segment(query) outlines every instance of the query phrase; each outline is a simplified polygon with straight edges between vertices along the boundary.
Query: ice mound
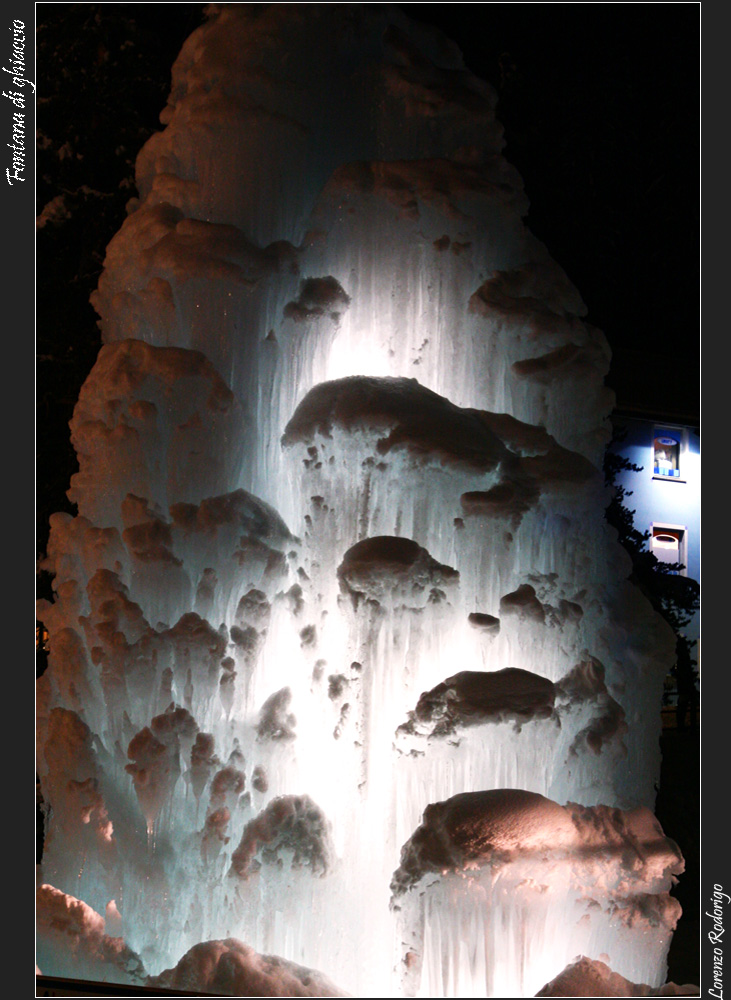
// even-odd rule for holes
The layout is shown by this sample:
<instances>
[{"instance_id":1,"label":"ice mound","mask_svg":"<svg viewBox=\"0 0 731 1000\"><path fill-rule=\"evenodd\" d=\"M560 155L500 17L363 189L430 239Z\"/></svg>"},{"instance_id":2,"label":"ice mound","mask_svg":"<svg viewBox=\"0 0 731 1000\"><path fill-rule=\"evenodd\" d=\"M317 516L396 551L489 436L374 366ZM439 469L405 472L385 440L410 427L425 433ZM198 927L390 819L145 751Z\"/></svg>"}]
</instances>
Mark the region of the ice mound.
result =
<instances>
[{"instance_id":1,"label":"ice mound","mask_svg":"<svg viewBox=\"0 0 731 1000\"><path fill-rule=\"evenodd\" d=\"M287 740L295 738L296 717L288 711L293 694L289 688L284 688L269 697L261 708L257 730L257 736L259 740Z\"/></svg>"},{"instance_id":2,"label":"ice mound","mask_svg":"<svg viewBox=\"0 0 731 1000\"><path fill-rule=\"evenodd\" d=\"M350 164L335 171L330 182L333 186L360 196L373 195L386 201L395 209L400 217L412 221L420 220L423 209L419 206L437 207L447 218L458 219L463 218L464 201L467 197L496 199L521 211L526 205L520 180L513 168L500 157L492 157L474 162L474 154L464 159L458 153L455 160L439 159L418 161L362 162ZM453 253L458 254L469 249L469 244L452 243L447 236L446 241L437 246L437 250L451 248Z\"/></svg>"},{"instance_id":3,"label":"ice mound","mask_svg":"<svg viewBox=\"0 0 731 1000\"><path fill-rule=\"evenodd\" d=\"M682 862L650 818L659 766L659 706L675 639L628 579L632 566L602 516L608 497L599 471L613 396L603 385L610 352L569 279L524 225L527 203L520 178L504 159L492 88L469 72L452 42L387 4L213 5L178 57L162 124L137 157L138 198L109 247L94 300L105 345L80 394L70 428L80 464L68 493L78 513L54 515L45 567L54 575L54 600L38 604L50 637L49 668L38 683L38 770L47 818L42 880L78 900L94 956L127 953L104 941L112 927L150 974L195 990L292 995L339 995L299 964L318 969L356 996L531 995L578 954L613 957L613 969L637 982L660 982L676 909L666 890ZM38 964L50 975L65 967L64 936L55 936Z\"/></svg>"},{"instance_id":4,"label":"ice mound","mask_svg":"<svg viewBox=\"0 0 731 1000\"><path fill-rule=\"evenodd\" d=\"M394 732L395 765L404 799L398 831L403 841L411 835L428 803L423 792L429 788L432 802L446 800L461 792L480 792L498 783L504 788L527 789L560 802L570 788L582 787L583 800L595 806L605 801L610 787L597 774L621 773L628 755L625 741L628 729L622 707L609 695L600 662L592 658L580 662L555 682L540 673L517 667L478 671L463 671L442 681L420 695L398 723ZM501 638L493 617L488 615L488 630L473 627L488 654ZM560 606L542 605L541 629L550 628L545 622L560 621Z\"/></svg>"},{"instance_id":5,"label":"ice mound","mask_svg":"<svg viewBox=\"0 0 731 1000\"><path fill-rule=\"evenodd\" d=\"M235 938L201 943L190 949L175 967L149 979L148 985L153 988L180 989L225 996L288 997L346 997L350 995L341 991L326 977L320 973L275 956L259 954L247 945Z\"/></svg>"},{"instance_id":6,"label":"ice mound","mask_svg":"<svg viewBox=\"0 0 731 1000\"><path fill-rule=\"evenodd\" d=\"M418 729L433 737L445 737L452 734L460 727L492 722L512 721L522 723L534 718L548 718L553 712L556 686L550 681L531 672L507 667L504 671L488 672L463 671L446 680L430 691L422 694L410 719L399 730L405 733L412 733Z\"/></svg>"},{"instance_id":7,"label":"ice mound","mask_svg":"<svg viewBox=\"0 0 731 1000\"><path fill-rule=\"evenodd\" d=\"M630 982L622 976L612 971L604 962L581 957L574 962L535 995L539 997L631 997L664 996L698 996L700 992L698 986L688 985L680 986L670 982L658 988Z\"/></svg>"},{"instance_id":8,"label":"ice mound","mask_svg":"<svg viewBox=\"0 0 731 1000\"><path fill-rule=\"evenodd\" d=\"M456 406L415 379L367 376L349 376L315 385L301 400L287 424L282 439L292 477L304 475L302 491L308 507L304 527L318 546L336 550L353 544L361 535L411 535L442 563L447 563L453 527L468 526L463 545L471 546L482 537L481 551L494 547L497 560L520 528L528 538L548 512L574 521L583 505L602 502L604 487L597 471L585 457L560 446L544 429L526 424L509 415ZM288 523L297 524L293 491L289 488L284 501Z\"/></svg>"},{"instance_id":9,"label":"ice mound","mask_svg":"<svg viewBox=\"0 0 731 1000\"><path fill-rule=\"evenodd\" d=\"M602 665L593 658L576 665L572 671L555 683L535 673L517 668L507 668L492 672L462 671L421 695L413 712L409 712L408 721L399 727L398 734L404 736L420 735L430 740L452 736L468 727L510 722L519 730L522 725L533 720L560 719L588 706L593 710L586 727L579 729L570 748L574 754L585 746L598 755L606 743L623 735L627 730L623 710L606 689Z\"/></svg>"},{"instance_id":10,"label":"ice mound","mask_svg":"<svg viewBox=\"0 0 731 1000\"><path fill-rule=\"evenodd\" d=\"M91 730L74 711L54 706L39 722L38 730L37 765L45 777L44 787L48 801L56 803L57 816L46 836L45 848L52 852L56 848L66 851L71 864L82 864L84 855L91 850L107 863L113 862L116 850L113 824L109 816L103 790L102 776Z\"/></svg>"},{"instance_id":11,"label":"ice mound","mask_svg":"<svg viewBox=\"0 0 731 1000\"><path fill-rule=\"evenodd\" d=\"M180 775L179 761L181 747L191 753L194 739L198 736L198 727L194 719L186 709L171 704L166 712L153 718L149 727L145 727L136 734L129 743L127 754L132 763L126 765L125 770L131 775L139 803L150 831L154 828L157 817L164 804L171 796L174 785Z\"/></svg>"},{"instance_id":12,"label":"ice mound","mask_svg":"<svg viewBox=\"0 0 731 1000\"><path fill-rule=\"evenodd\" d=\"M526 856L537 855L550 864L555 860L565 861L582 872L582 884L628 891L667 891L684 868L682 857L674 843L665 838L657 821L647 809L640 809L627 813L604 806L584 807L570 802L564 807L540 795L525 790L500 790L466 793L426 807L422 823L402 850L401 863L393 877L392 890L397 897L412 888L430 872L461 872L487 867L501 868ZM584 883L584 857L589 857L588 866L594 869L591 881Z\"/></svg>"},{"instance_id":13,"label":"ice mound","mask_svg":"<svg viewBox=\"0 0 731 1000\"><path fill-rule=\"evenodd\" d=\"M80 471L73 476L68 498L78 505L80 514L106 527L117 522L118 513L125 496L131 492L163 507L180 502L194 503L225 490L228 483L240 474L242 457L242 426L247 420L234 396L203 353L174 346L154 346L130 339L103 346L96 364L83 388L71 422L72 442L79 458Z\"/></svg>"},{"instance_id":14,"label":"ice mound","mask_svg":"<svg viewBox=\"0 0 731 1000\"><path fill-rule=\"evenodd\" d=\"M518 482L527 490L537 492L544 486L558 482L584 482L596 477L596 471L588 461L561 448L542 429L528 426L508 416L460 408L422 385L415 379L352 376L315 386L300 404L285 429L283 444L288 447L297 442L313 443L318 436L328 438L335 427L351 431L358 429L375 429L382 432L376 443L377 454L386 456L392 449L405 449L415 460L434 461L487 473L501 467Z\"/></svg>"},{"instance_id":15,"label":"ice mound","mask_svg":"<svg viewBox=\"0 0 731 1000\"><path fill-rule=\"evenodd\" d=\"M483 975L488 995L503 995L510 982L519 995L531 995L539 968L549 955L565 954L566 939L582 940L585 953L594 951L601 940L616 969L626 970L638 961L651 973L679 918L679 904L667 893L685 866L676 845L664 836L656 820L647 808L625 812L604 806L560 805L540 795L520 790L502 789L462 794L426 808L422 823L402 849L400 864L392 879L393 903L404 927L403 988L428 993L435 988L440 969L452 982L455 996L474 975ZM524 953L532 965L506 972L499 928L524 926ZM477 943L468 963L461 955L460 928L471 926ZM456 918L445 927L444 908L452 907ZM572 935L556 933L557 922L572 928Z\"/></svg>"},{"instance_id":16,"label":"ice mound","mask_svg":"<svg viewBox=\"0 0 731 1000\"><path fill-rule=\"evenodd\" d=\"M106 920L82 901L64 893L50 885L42 884L36 891L37 965L41 972L71 979L84 978L97 981L107 981L144 986L146 979L146 972L138 956L118 937L106 934ZM111 911L116 911L112 902Z\"/></svg>"},{"instance_id":17,"label":"ice mound","mask_svg":"<svg viewBox=\"0 0 731 1000\"><path fill-rule=\"evenodd\" d=\"M81 901L63 893L49 885L40 885L36 896L38 975L52 967L54 976L118 983L145 988L180 989L226 996L297 997L348 997L322 973L272 955L262 955L237 939L204 942L191 948L174 967L156 976L148 976L139 958L121 939L106 933L106 923L119 915L113 900L107 907L107 920Z\"/></svg>"},{"instance_id":18,"label":"ice mound","mask_svg":"<svg viewBox=\"0 0 731 1000\"><path fill-rule=\"evenodd\" d=\"M304 322L309 319L327 314L335 323L339 320L341 311L349 305L351 299L345 292L339 282L331 276L320 278L310 278L301 282L298 298L287 304L284 309L284 316L290 317L296 322Z\"/></svg>"},{"instance_id":19,"label":"ice mound","mask_svg":"<svg viewBox=\"0 0 731 1000\"><path fill-rule=\"evenodd\" d=\"M285 429L283 441L285 447L299 441L311 443L317 434L329 438L335 425L348 430L359 427L383 429L385 435L378 440L377 451L385 455L394 447L403 446L413 455L434 454L440 461L463 464L485 471L493 470L507 453L501 441L480 420L477 414L462 410L412 379L352 376L314 387L299 406Z\"/></svg>"},{"instance_id":20,"label":"ice mound","mask_svg":"<svg viewBox=\"0 0 731 1000\"><path fill-rule=\"evenodd\" d=\"M576 752L583 744L596 754L601 752L606 742L622 736L628 731L624 709L611 695L606 687L604 666L597 660L591 657L578 664L564 677L557 684L558 699L570 706L582 703L594 705L595 712L584 728L578 727L571 749Z\"/></svg>"},{"instance_id":21,"label":"ice mound","mask_svg":"<svg viewBox=\"0 0 731 1000\"><path fill-rule=\"evenodd\" d=\"M324 875L328 869L332 853L327 818L308 796L283 796L271 801L263 812L245 828L241 841L232 855L231 873L243 879L254 868L259 869L262 863L282 865L281 855L291 856L290 864L295 868L307 867L316 875Z\"/></svg>"},{"instance_id":22,"label":"ice mound","mask_svg":"<svg viewBox=\"0 0 731 1000\"><path fill-rule=\"evenodd\" d=\"M516 853L560 851L576 845L576 831L567 812L559 805L532 792L495 790L483 792L464 793L444 802L431 805L425 810L422 824L402 850L401 863L394 875L391 887L396 897L414 886L428 873L476 868L483 865L508 863Z\"/></svg>"},{"instance_id":23,"label":"ice mound","mask_svg":"<svg viewBox=\"0 0 731 1000\"><path fill-rule=\"evenodd\" d=\"M349 597L355 606L364 599L377 604L404 601L404 606L419 607L427 601L438 601L445 598L445 592L452 588L459 575L453 568L442 565L432 558L428 552L411 539L390 536L362 539L346 552L338 569L341 591Z\"/></svg>"}]
</instances>

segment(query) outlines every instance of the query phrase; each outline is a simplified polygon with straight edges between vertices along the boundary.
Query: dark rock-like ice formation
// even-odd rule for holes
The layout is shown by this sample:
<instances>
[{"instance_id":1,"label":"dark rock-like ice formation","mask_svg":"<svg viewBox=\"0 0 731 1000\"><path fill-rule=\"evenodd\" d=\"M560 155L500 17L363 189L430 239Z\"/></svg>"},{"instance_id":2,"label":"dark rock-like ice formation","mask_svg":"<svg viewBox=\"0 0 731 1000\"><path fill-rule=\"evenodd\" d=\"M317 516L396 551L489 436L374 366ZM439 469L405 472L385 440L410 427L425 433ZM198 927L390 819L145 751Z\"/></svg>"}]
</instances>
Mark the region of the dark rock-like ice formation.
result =
<instances>
[{"instance_id":1,"label":"dark rock-like ice formation","mask_svg":"<svg viewBox=\"0 0 731 1000\"><path fill-rule=\"evenodd\" d=\"M231 858L231 873L243 879L254 867L259 868L262 863L281 864L283 855L290 855L290 864L295 868L307 867L316 875L324 876L330 864L332 851L327 819L313 801L307 796L290 796L278 797L271 801L263 812L246 826L239 844Z\"/></svg>"},{"instance_id":2,"label":"dark rock-like ice formation","mask_svg":"<svg viewBox=\"0 0 731 1000\"><path fill-rule=\"evenodd\" d=\"M531 672L514 668L507 668L501 671L489 672L462 671L421 696L411 717L400 729L407 734L423 729L431 737L444 737L455 733L458 728L492 722L511 721L520 724L530 720L550 717L553 712L555 697L555 685L550 681Z\"/></svg>"},{"instance_id":3,"label":"dark rock-like ice formation","mask_svg":"<svg viewBox=\"0 0 731 1000\"><path fill-rule=\"evenodd\" d=\"M392 536L380 536L363 539L346 552L337 572L342 592L350 598L356 608L360 600L367 600L375 604L401 602L407 607L418 607L429 601L437 601L453 588L459 576L457 571L434 560L428 552L411 539Z\"/></svg>"}]
</instances>

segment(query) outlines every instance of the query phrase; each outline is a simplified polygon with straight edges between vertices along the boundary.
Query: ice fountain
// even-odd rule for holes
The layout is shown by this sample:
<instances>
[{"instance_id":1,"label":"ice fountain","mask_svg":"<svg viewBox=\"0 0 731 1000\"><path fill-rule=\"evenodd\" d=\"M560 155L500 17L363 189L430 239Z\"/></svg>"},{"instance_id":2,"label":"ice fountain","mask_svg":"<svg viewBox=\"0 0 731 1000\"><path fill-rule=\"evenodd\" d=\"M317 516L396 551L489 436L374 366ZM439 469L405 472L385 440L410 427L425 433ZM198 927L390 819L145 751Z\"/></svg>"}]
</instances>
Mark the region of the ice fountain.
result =
<instances>
[{"instance_id":1,"label":"ice fountain","mask_svg":"<svg viewBox=\"0 0 731 1000\"><path fill-rule=\"evenodd\" d=\"M80 465L68 492L79 513L53 516L48 557L56 598L39 609L50 635L50 665L38 688L38 765L49 821L38 896L38 964L44 973L251 995L530 996L581 954L634 981L660 985L678 906L667 893L683 861L651 813L659 767L659 706L674 637L628 581L629 561L602 517L607 498L599 471L613 398L603 384L610 352L567 277L522 222L527 206L520 179L504 159L493 90L467 70L452 42L387 5L214 5L175 63L170 101L137 162L138 199L111 244L95 296L104 345L79 397L70 428Z\"/></svg>"}]
</instances>

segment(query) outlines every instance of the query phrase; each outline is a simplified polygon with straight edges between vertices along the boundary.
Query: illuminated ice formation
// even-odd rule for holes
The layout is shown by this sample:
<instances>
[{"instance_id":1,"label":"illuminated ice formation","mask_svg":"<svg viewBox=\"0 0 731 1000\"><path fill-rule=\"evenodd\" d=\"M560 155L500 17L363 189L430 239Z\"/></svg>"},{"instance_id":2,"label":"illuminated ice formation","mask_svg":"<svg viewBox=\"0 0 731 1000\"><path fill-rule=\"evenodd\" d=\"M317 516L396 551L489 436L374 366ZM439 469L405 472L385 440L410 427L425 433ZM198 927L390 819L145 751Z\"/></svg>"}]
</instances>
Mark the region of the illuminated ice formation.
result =
<instances>
[{"instance_id":1,"label":"illuminated ice formation","mask_svg":"<svg viewBox=\"0 0 731 1000\"><path fill-rule=\"evenodd\" d=\"M602 335L584 322L580 295L521 221L527 207L519 178L503 159L491 88L468 72L450 41L385 5L278 4L217 7L181 51L163 124L137 158L138 200L111 244L95 298L105 344L78 400L71 427L80 467L69 488L78 516L54 515L48 557L57 596L39 609L50 634L50 666L38 686L38 765L48 817L39 908L42 971L119 979L242 991L247 974L269 977L267 990L324 989L320 974L355 996L520 996L532 994L578 955L606 959L617 974L659 986L677 908L667 893L683 861L651 817L659 765L659 703L674 639L627 579L630 564L601 516L607 499L599 471L612 397L602 385L610 354ZM90 930L92 941L69 949L59 927L87 941L76 924Z\"/></svg>"},{"instance_id":2,"label":"illuminated ice formation","mask_svg":"<svg viewBox=\"0 0 731 1000\"><path fill-rule=\"evenodd\" d=\"M347 996L323 975L277 957L259 955L252 949L234 938L223 941L211 941L194 946L175 967L150 980L150 985L173 989L180 988L195 991L211 991L215 995L229 995L243 997L342 997Z\"/></svg>"},{"instance_id":3,"label":"illuminated ice formation","mask_svg":"<svg viewBox=\"0 0 731 1000\"><path fill-rule=\"evenodd\" d=\"M624 811L604 806L560 805L540 795L519 788L463 793L427 807L421 824L402 850L401 861L391 885L402 918L406 994L440 995L445 988L450 996L473 995L475 981L486 982L488 996L509 996L516 983L516 967L524 970L521 985L532 996L545 980L545 971L565 959L567 945L593 954L600 947L613 957L614 968L637 970L642 977L652 977L662 962L680 911L677 902L666 894L683 862L677 848L668 841L651 813L646 808ZM445 930L434 916L450 912L451 926Z\"/></svg>"},{"instance_id":4,"label":"illuminated ice formation","mask_svg":"<svg viewBox=\"0 0 731 1000\"><path fill-rule=\"evenodd\" d=\"M659 988L653 988L647 985L630 982L618 974L612 972L604 962L581 957L571 964L535 995L541 997L557 997L588 996L597 997L698 996L700 992L699 987L691 984L679 986L673 983L668 983Z\"/></svg>"}]
</instances>

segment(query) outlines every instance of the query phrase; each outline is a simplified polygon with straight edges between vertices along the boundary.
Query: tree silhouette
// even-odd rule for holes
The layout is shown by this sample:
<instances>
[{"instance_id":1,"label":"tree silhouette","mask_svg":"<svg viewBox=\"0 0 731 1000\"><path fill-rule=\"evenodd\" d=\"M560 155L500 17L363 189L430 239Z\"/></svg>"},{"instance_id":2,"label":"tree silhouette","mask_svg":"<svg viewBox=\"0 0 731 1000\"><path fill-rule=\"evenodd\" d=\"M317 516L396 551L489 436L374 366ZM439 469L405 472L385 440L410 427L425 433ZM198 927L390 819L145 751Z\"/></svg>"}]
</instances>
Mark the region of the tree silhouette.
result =
<instances>
[{"instance_id":1,"label":"tree silhouette","mask_svg":"<svg viewBox=\"0 0 731 1000\"><path fill-rule=\"evenodd\" d=\"M616 481L621 472L639 472L643 469L615 450L624 439L626 432L615 430L612 441L605 455L604 466L605 483L613 489L612 498L605 512L606 521L618 531L618 539L632 559L631 581L638 586L656 611L668 622L676 635L676 662L671 672L677 683L678 695L677 728L684 728L686 715L691 703L697 700L697 660L691 659L691 651L697 640L689 640L684 632L700 605L700 587L697 581L680 574L685 567L682 563L661 563L648 547L650 531L641 532L634 525L634 511L629 508L626 502L633 492Z\"/></svg>"}]
</instances>

